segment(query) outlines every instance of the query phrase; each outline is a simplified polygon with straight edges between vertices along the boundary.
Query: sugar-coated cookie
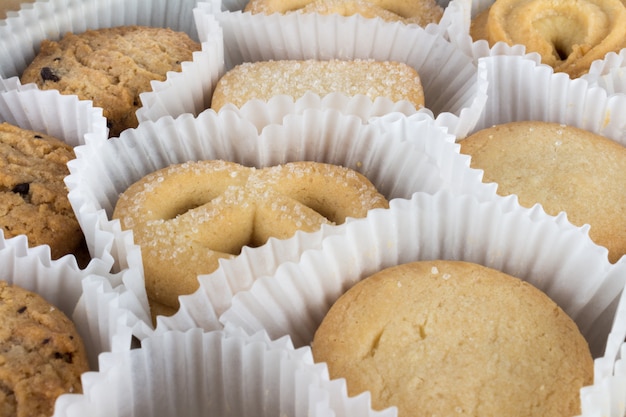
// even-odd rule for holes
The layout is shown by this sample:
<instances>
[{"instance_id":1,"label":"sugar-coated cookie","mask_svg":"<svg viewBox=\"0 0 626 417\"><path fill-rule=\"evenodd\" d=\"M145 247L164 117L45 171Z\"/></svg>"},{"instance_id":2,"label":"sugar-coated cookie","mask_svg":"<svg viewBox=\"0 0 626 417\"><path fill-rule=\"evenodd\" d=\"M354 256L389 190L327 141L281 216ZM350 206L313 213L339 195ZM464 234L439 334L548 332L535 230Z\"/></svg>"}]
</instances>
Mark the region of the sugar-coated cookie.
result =
<instances>
[{"instance_id":1,"label":"sugar-coated cookie","mask_svg":"<svg viewBox=\"0 0 626 417\"><path fill-rule=\"evenodd\" d=\"M380 97L385 97L393 101L408 100L418 109L424 107L424 93L419 75L415 69L404 63L387 61L363 60L359 59L355 60L286 60L247 62L234 67L219 79L213 94L211 107L217 111L230 102L239 108L252 99L267 101L276 95L286 95L298 99L308 92L312 92L322 97L332 93L342 93L350 97L363 94L373 101Z\"/></svg>"}]
</instances>

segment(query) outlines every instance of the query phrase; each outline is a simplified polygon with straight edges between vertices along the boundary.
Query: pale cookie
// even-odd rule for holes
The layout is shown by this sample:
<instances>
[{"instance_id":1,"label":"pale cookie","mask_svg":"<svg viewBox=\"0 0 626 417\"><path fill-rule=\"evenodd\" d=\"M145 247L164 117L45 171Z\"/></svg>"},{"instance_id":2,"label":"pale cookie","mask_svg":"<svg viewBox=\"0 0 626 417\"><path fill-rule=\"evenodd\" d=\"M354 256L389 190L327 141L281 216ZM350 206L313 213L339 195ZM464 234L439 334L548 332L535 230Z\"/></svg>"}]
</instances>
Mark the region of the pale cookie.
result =
<instances>
[{"instance_id":1,"label":"pale cookie","mask_svg":"<svg viewBox=\"0 0 626 417\"><path fill-rule=\"evenodd\" d=\"M580 388L593 382L593 362L587 343L572 320L545 294L528 283L493 269L467 262L437 260L409 263L385 269L357 283L335 302L316 332L312 347L315 361L327 363L331 378L345 378L351 397L369 390L375 410L397 405L399 417L420 416L574 416L580 413Z\"/></svg>"},{"instance_id":2,"label":"pale cookie","mask_svg":"<svg viewBox=\"0 0 626 417\"><path fill-rule=\"evenodd\" d=\"M55 89L64 94L75 94L81 99L93 101L94 106L103 108L103 115L107 118L110 129L110 136L118 136L124 129L136 127L138 122L135 112L141 105L140 94L152 90L151 81L164 81L168 71L180 71L182 61L192 61L192 53L200 49L199 44L191 39L186 33L163 28L138 26L124 26L94 30L90 30L79 34L67 33L59 42L43 40L39 51L32 63L26 68L21 77L21 83L35 83L42 89Z\"/></svg>"},{"instance_id":3,"label":"pale cookie","mask_svg":"<svg viewBox=\"0 0 626 417\"><path fill-rule=\"evenodd\" d=\"M278 13L285 14L295 12L305 13L334 14L345 16L350 16L358 14L366 18L373 18L378 17L386 21L399 21L409 24L415 24L424 27L431 23L438 23L443 15L443 8L433 0L250 0L244 9L245 12L269 14Z\"/></svg>"},{"instance_id":4,"label":"pale cookie","mask_svg":"<svg viewBox=\"0 0 626 417\"><path fill-rule=\"evenodd\" d=\"M550 0L497 0L490 7L479 14L471 21L470 34L474 40L485 39L492 46L498 42L504 42L510 45L524 45L527 52L535 52L541 55L542 62L553 67L556 72L565 72L575 79L588 72L592 62L603 58L610 52L617 53L626 46L626 4L620 0L580 0L576 1Z\"/></svg>"},{"instance_id":5,"label":"pale cookie","mask_svg":"<svg viewBox=\"0 0 626 417\"><path fill-rule=\"evenodd\" d=\"M461 141L461 152L471 156L471 167L484 170L483 182L494 182L498 184L497 193L503 196L514 194L518 196L520 204L528 208L540 203L548 214L556 215L564 211L571 222L577 226L590 225L590 236L596 243L609 249L609 259L614 263L626 253L626 157L626 148L611 140L587 131L554 123L526 121L503 124L479 131Z\"/></svg>"},{"instance_id":6,"label":"pale cookie","mask_svg":"<svg viewBox=\"0 0 626 417\"><path fill-rule=\"evenodd\" d=\"M0 417L50 417L53 413L55 400L60 394L82 392L80 376L89 370L85 349L73 323L60 311L36 294L16 286L10 286L4 281L0 281Z\"/></svg>"},{"instance_id":7,"label":"pale cookie","mask_svg":"<svg viewBox=\"0 0 626 417\"><path fill-rule=\"evenodd\" d=\"M231 258L239 254L243 246L256 247L265 244L270 237L285 239L294 235L298 230L309 232L318 230L322 224L341 224L348 217L365 217L369 209L389 207L387 201L361 173L339 166L314 162L294 162L272 167L256 169L225 161L211 160L173 165L148 175L132 185L121 195L116 205L113 218L120 219L123 229L132 229L134 241L141 247L148 297L162 306L178 309L178 296L191 293L198 288L197 275L209 273L216 269L221 258Z\"/></svg>"},{"instance_id":8,"label":"pale cookie","mask_svg":"<svg viewBox=\"0 0 626 417\"><path fill-rule=\"evenodd\" d=\"M276 95L286 95L296 99L304 96L306 92L312 92L322 97L332 93L342 93L350 97L363 95L374 101L380 97L385 97L395 102L403 100L409 101L418 109L424 107L424 93L420 78L416 70L408 65L400 62L365 60L282 60L278 61L269 61L247 62L236 66L221 77L214 90L211 107L217 111L229 102L238 107L253 99L267 101Z\"/></svg>"}]
</instances>

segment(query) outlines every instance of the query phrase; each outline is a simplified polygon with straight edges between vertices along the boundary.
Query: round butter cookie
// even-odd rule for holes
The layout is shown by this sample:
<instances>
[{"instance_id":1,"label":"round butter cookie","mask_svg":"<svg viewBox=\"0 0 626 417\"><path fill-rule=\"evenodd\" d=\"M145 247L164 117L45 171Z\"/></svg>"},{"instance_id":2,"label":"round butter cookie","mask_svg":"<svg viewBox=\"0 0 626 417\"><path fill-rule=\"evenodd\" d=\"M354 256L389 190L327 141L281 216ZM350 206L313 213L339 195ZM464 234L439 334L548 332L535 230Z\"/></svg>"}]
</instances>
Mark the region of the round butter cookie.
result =
<instances>
[{"instance_id":1,"label":"round butter cookie","mask_svg":"<svg viewBox=\"0 0 626 417\"><path fill-rule=\"evenodd\" d=\"M110 136L118 136L123 130L137 126L136 110L141 106L140 94L151 90L150 82L154 80L161 81L165 80L168 71L180 71L182 61L192 61L192 53L200 49L200 45L183 32L179 32L164 28L139 26L122 26L88 31L78 34L68 33L58 41L43 40L38 53L20 77L22 84L35 83L40 89L57 89L63 94L73 94L84 100L91 100L95 106L101 107L110 127Z\"/></svg>"},{"instance_id":2,"label":"round butter cookie","mask_svg":"<svg viewBox=\"0 0 626 417\"><path fill-rule=\"evenodd\" d=\"M397 405L399 417L420 416L571 416L580 414L579 388L592 383L593 362L587 343L572 320L545 294L528 283L496 270L468 262L436 260L409 263L385 269L357 283L334 303L316 332L312 346L315 362L327 362L331 378L345 378L350 396L369 391L375 410Z\"/></svg>"},{"instance_id":3,"label":"round butter cookie","mask_svg":"<svg viewBox=\"0 0 626 417\"><path fill-rule=\"evenodd\" d=\"M514 194L518 196L521 205L528 207L540 203L548 214L555 215L564 211L571 222L577 226L590 225L590 237L598 244L608 248L610 261L615 262L626 253L626 152L626 148L613 141L588 131L555 123L532 121L522 121L498 125L476 132L460 142L460 152L471 156L471 167L485 171L483 181L498 183L498 194L503 196Z\"/></svg>"},{"instance_id":4,"label":"round butter cookie","mask_svg":"<svg viewBox=\"0 0 626 417\"><path fill-rule=\"evenodd\" d=\"M134 241L141 247L147 293L154 306L167 315L165 307L170 307L169 315L177 310L179 295L193 293L198 287L197 275L214 272L220 259L236 257L244 246L256 247L262 245L271 237L282 239L291 238L297 231L314 232L324 224L341 224L348 217L365 217L369 209L388 207L388 202L365 176L353 170L335 165L307 161L290 163L258 169L223 160L206 160L172 165L143 177L120 195L112 217L119 219L123 229L132 229Z\"/></svg>"},{"instance_id":5,"label":"round butter cookie","mask_svg":"<svg viewBox=\"0 0 626 417\"><path fill-rule=\"evenodd\" d=\"M83 343L72 322L61 312L38 295L19 287L9 285L4 281L0 281L0 417L48 417L53 414L56 398L61 394L82 392L80 377L82 373L87 372L89 368Z\"/></svg>"},{"instance_id":6,"label":"round butter cookie","mask_svg":"<svg viewBox=\"0 0 626 417\"><path fill-rule=\"evenodd\" d=\"M28 236L29 246L50 245L52 259L56 259L68 254L75 254L83 250L83 235L68 198L68 191L63 179L69 175L68 162L75 158L73 148L64 142L48 135L25 129L6 123L0 123L0 220L4 237L9 238L22 234Z\"/></svg>"}]
</instances>

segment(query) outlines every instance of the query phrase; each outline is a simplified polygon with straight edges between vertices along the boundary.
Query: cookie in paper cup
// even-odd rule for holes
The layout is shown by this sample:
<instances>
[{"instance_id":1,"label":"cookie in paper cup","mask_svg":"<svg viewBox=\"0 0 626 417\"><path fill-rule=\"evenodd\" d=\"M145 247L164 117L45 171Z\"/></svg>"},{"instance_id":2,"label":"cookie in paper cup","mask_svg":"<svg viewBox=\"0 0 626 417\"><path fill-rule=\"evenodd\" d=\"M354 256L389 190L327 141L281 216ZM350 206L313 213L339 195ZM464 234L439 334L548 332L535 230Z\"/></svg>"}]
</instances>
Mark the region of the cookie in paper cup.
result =
<instances>
[{"instance_id":1,"label":"cookie in paper cup","mask_svg":"<svg viewBox=\"0 0 626 417\"><path fill-rule=\"evenodd\" d=\"M117 0L86 4L82 3L69 7L62 0L55 0L50 2L36 2L26 5L18 12L4 20L5 25L0 27L0 63L0 78L19 77L39 52L42 40L58 41L67 33L79 34L89 30L128 26L148 26L158 28L169 28L174 31L183 32L195 41L199 41L192 13L195 2L182 0L165 4L138 0L128 2ZM193 59L181 63L181 71L172 77L176 79L162 85L153 80L151 88L162 91L174 88L169 85L173 83L177 89L188 88L187 94L181 94L178 100L172 101L165 110L168 114L176 115L189 112L198 113L208 107L211 87L211 71L204 70L208 62L215 58L215 45L210 45L208 53L202 50L194 52ZM148 93L146 100L149 104L151 100Z\"/></svg>"},{"instance_id":2,"label":"cookie in paper cup","mask_svg":"<svg viewBox=\"0 0 626 417\"><path fill-rule=\"evenodd\" d=\"M531 284L544 292L574 320L589 345L594 357L599 358L604 353L608 336L615 318L617 304L624 284L624 263L610 264L606 259L603 250L591 241L585 231L546 215L538 205L532 209L503 207L506 198L480 202L470 196L459 196L443 191L433 195L418 193L410 200L394 200L389 210L372 212L366 222L355 222L345 225L345 233L324 239L321 249L304 252L299 262L282 264L274 275L258 279L249 290L235 294L231 308L219 318L226 327L240 328L251 334L264 329L273 338L290 336L296 347L310 345L318 327L335 301L357 282L388 267L423 260L451 260L472 262L504 272Z\"/></svg>"},{"instance_id":3,"label":"cookie in paper cup","mask_svg":"<svg viewBox=\"0 0 626 417\"><path fill-rule=\"evenodd\" d=\"M447 120L446 126L453 135L462 136L472 127L484 104L486 86L476 75L476 67L471 58L455 47L440 34L431 33L419 27L396 24L392 25L381 25L378 21L354 16L337 23L338 16L323 16L314 14L274 15L267 16L236 12L221 12L218 5L200 2L195 12L197 29L201 34L217 21L222 26L224 41L225 72L241 63L272 60L339 59L371 59L379 61L395 61L405 63L417 71L424 90L425 108L418 111L429 111L437 118L452 114L452 120ZM393 108L398 104L390 102L384 105L373 106L370 117L400 110ZM410 115L417 111L413 105L401 110ZM356 113L348 107L347 113L364 115L363 111ZM334 105L326 100L325 107Z\"/></svg>"},{"instance_id":4,"label":"cookie in paper cup","mask_svg":"<svg viewBox=\"0 0 626 417\"><path fill-rule=\"evenodd\" d=\"M67 417L87 415L98 416L125 416L131 414L146 416L212 415L255 416L367 416L392 417L397 415L394 408L378 411L371 410L369 395L348 397L344 381L330 381L325 365L314 364L310 348L294 349L287 339L271 341L262 333L250 336L238 332L218 331L205 333L197 328L186 332L168 332L145 340L140 348L125 352L103 354L100 359L100 371L86 376L84 395L63 395L57 402L54 417Z\"/></svg>"},{"instance_id":5,"label":"cookie in paper cup","mask_svg":"<svg viewBox=\"0 0 626 417\"><path fill-rule=\"evenodd\" d=\"M74 158L73 147L106 140L106 121L102 116L101 109L95 108L88 102L79 100L73 96L64 96L54 91L42 91L21 86L17 83L0 85L0 122L2 126L4 156L3 169L3 220L4 236L8 238L21 235L28 236L30 246L44 245L55 259L64 256L73 256L82 268L91 260L80 228L67 197L67 190L63 178L70 173L65 165L68 160Z\"/></svg>"},{"instance_id":6,"label":"cookie in paper cup","mask_svg":"<svg viewBox=\"0 0 626 417\"><path fill-rule=\"evenodd\" d=\"M280 124L269 125L259 133L255 125L227 109L217 114L209 109L197 117L162 118L155 123L147 122L132 130L99 146L86 146L77 149L77 159L70 164L71 175L67 179L72 203L84 229L91 231L92 246L98 248L97 256L115 261L115 270L143 267L141 252L130 231L122 230L119 222L111 219L119 195L133 183L148 174L170 165L199 160L219 159L258 168L293 161L309 160L345 166L364 174L387 199L408 198L416 191L433 192L443 189L479 194L486 199L493 198L493 186L481 184L478 172L468 169L468 159L459 154L453 137L432 123L432 119L424 116L422 120L388 121L390 132L382 121L365 125L359 118L328 110L309 110L300 115L290 115ZM299 248L296 252L270 248L271 257L262 249L244 250L240 265L251 270L252 276L239 274L227 278L225 282L210 278L200 280L221 290L211 292L211 299L218 300L218 311L229 305L230 293L246 288L256 274L273 270L277 264L298 255L300 250L317 245L320 236L315 233L296 237ZM185 313L194 316L201 310L200 327L213 326L211 316L205 316L206 307L190 307ZM330 234L335 227L323 227L319 233ZM261 250L259 257L252 254Z\"/></svg>"},{"instance_id":7,"label":"cookie in paper cup","mask_svg":"<svg viewBox=\"0 0 626 417\"><path fill-rule=\"evenodd\" d=\"M472 3L469 37L465 36L466 41L462 41L466 49L471 42L480 43L480 47L483 51L491 45L501 50L504 43L513 48L521 47L521 50L537 56L539 61L553 68L555 72L562 72L574 80L589 72L591 67L600 63L611 54L618 53L626 46L623 39L626 32L623 22L626 17L626 9L621 2L609 0L603 1L583 1L575 3L556 3L540 0L530 1L504 0L482 0ZM456 39L463 39L463 34L457 30Z\"/></svg>"},{"instance_id":8,"label":"cookie in paper cup","mask_svg":"<svg viewBox=\"0 0 626 417\"><path fill-rule=\"evenodd\" d=\"M462 0L439 0L431 10L441 8L442 15L437 19L438 10L434 10L434 13L427 14L420 24L417 20L406 24L415 25L419 25L434 33L440 33L444 34L448 27L460 25L469 25L469 15L471 6L470 2ZM247 8L249 0L213 0L210 1L213 12L251 13ZM313 5L307 5L310 11L312 6L322 10L332 11L332 8L337 7L337 13L344 16L339 16L341 20L335 20L335 16L324 21L332 23L339 22L345 23L347 17L353 16L345 12L365 5L358 2L349 5L342 10L342 5L328 1L326 9L323 4ZM390 16L384 11L381 13L371 13L372 9L368 9L363 15L367 15L367 19L357 13L356 18L363 20L376 20L378 25L384 26L385 25L395 24L398 16ZM304 13L307 9L306 4L289 10L289 12L295 11L299 14ZM260 16L257 11L262 11L267 15L266 11L268 7L272 7L272 5L265 4L261 7L253 7L257 15ZM409 6L420 7L426 7L428 4L423 3ZM280 18L285 18L285 14L275 13ZM403 4L398 9L407 9ZM427 24L423 24L423 20L428 20ZM386 5L393 7L392 3ZM284 22L289 22L286 18Z\"/></svg>"},{"instance_id":9,"label":"cookie in paper cup","mask_svg":"<svg viewBox=\"0 0 626 417\"><path fill-rule=\"evenodd\" d=\"M122 276L114 276L109 273L110 265L94 258L85 269L79 269L74 259L68 256L57 260L51 260L48 252L44 246L29 248L24 236L0 240L0 261L3 266L0 276L0 280L38 294L72 320L83 340L92 371L97 369L97 357L103 351L131 349L131 334L126 330L133 322L109 322L108 311L98 308L84 308L83 299L85 284L90 281L106 282L108 286L128 299L118 305L129 311L134 311L133 303L128 296L124 283L127 279Z\"/></svg>"}]
</instances>

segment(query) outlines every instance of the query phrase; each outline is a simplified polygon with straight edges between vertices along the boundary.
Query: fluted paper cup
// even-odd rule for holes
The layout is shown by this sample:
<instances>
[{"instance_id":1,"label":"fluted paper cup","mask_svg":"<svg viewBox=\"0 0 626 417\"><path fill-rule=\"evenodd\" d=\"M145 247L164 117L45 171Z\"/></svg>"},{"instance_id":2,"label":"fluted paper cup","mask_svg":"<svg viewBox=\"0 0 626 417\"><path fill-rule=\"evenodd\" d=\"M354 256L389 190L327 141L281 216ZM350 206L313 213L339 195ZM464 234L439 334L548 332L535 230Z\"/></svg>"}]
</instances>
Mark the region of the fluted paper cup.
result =
<instances>
[{"instance_id":1,"label":"fluted paper cup","mask_svg":"<svg viewBox=\"0 0 626 417\"><path fill-rule=\"evenodd\" d=\"M469 30L469 20L472 2L464 0L437 0L437 4L443 8L443 15L438 23L429 23L425 28L430 32L444 34L449 27L456 26L467 27ZM249 0L219 0L213 3L215 5L214 12L231 12L235 13L240 12L242 13ZM393 25L394 23L385 22L378 19L369 19L376 20L376 25L384 27L386 25ZM324 19L328 22L335 23L334 17L331 19ZM340 19L340 23L345 23L346 19ZM358 16L358 20L362 20L362 16ZM280 19L286 16L279 16ZM415 23L409 26L416 26ZM286 18L284 22L289 22Z\"/></svg>"},{"instance_id":2,"label":"fluted paper cup","mask_svg":"<svg viewBox=\"0 0 626 417\"><path fill-rule=\"evenodd\" d=\"M523 56L537 63L541 63L541 54L534 52L530 52L524 44L515 44L509 45L502 41L490 46L486 39L474 40L469 34L469 26L454 25L449 27L449 39L454 45L476 60L489 56L508 55ZM624 91L624 76L620 74L619 68L623 66L623 56L626 52L625 48L617 51L610 51L590 64L589 73L580 76L579 78L587 78L592 82L596 82L606 88L608 93ZM488 9L494 4L496 0L478 0L471 3L470 20L474 19L482 12ZM587 34L595 29L591 23L588 27L582 27L586 22L581 21L579 28L572 29L572 33L577 30L581 33L586 33L587 42L592 42L591 38L598 42L603 40L599 33ZM608 18L607 16L595 17L588 16L589 22ZM604 12L592 2L588 10L597 9L600 13ZM559 33L554 33L555 44L557 46ZM597 26L603 28L608 25L601 24ZM551 68L548 64L541 64ZM545 38L550 41L547 34ZM577 20L572 17L572 21Z\"/></svg>"},{"instance_id":3,"label":"fluted paper cup","mask_svg":"<svg viewBox=\"0 0 626 417\"><path fill-rule=\"evenodd\" d=\"M155 122L146 122L98 146L77 147L77 159L70 164L71 175L67 179L70 199L96 256L114 262L116 272L132 268L142 269L141 249L133 242L132 232L121 230L119 221L110 219L118 197L127 187L147 174L172 164L205 159L220 159L256 167L270 166L291 161L310 160L346 166L362 173L389 199L408 198L416 191L434 193L441 189L449 189L455 192L475 194L488 201L496 194L493 185L482 184L480 173L468 167L468 157L459 154L455 138L437 126L426 116L407 119L400 114L367 123L355 116L349 116L333 110L308 110L300 115L290 114L279 124L267 125L260 133L255 125L234 111L225 110L218 113L208 109L197 117L185 115L175 119L164 117ZM281 262L296 259L302 250L317 246L323 236L334 233L335 226L328 226L315 233L298 233L286 242L271 240L266 247L244 249L241 256L232 261L221 260L223 265L235 262L232 272L226 266L217 273L220 278L210 276L200 278L200 290L210 301L202 300L199 304L183 302L181 308L185 329L196 326L209 330L221 327L216 318L228 305L232 294L248 287L258 274L273 270ZM284 250L282 245L295 245L293 250ZM177 323L170 328L181 330Z\"/></svg>"},{"instance_id":4,"label":"fluted paper cup","mask_svg":"<svg viewBox=\"0 0 626 417\"><path fill-rule=\"evenodd\" d=\"M594 62L591 66L589 72L581 77L589 82L591 86L597 86L602 88L609 94L615 94L626 93L626 49L622 49L619 53L611 53L607 54L604 60Z\"/></svg>"},{"instance_id":5,"label":"fluted paper cup","mask_svg":"<svg viewBox=\"0 0 626 417\"><path fill-rule=\"evenodd\" d=\"M84 342L92 369L97 369L97 356L103 351L130 349L131 335L127 330L132 321L122 324L102 325L108 321L108 312L99 309L85 308L82 304L85 284L90 281L99 281L115 287L118 294L125 294L124 279L109 274L110 265L95 259L85 268L80 270L74 258L68 256L57 260L52 260L47 246L29 247L24 235L13 238L0 240L0 275L0 279L38 294L65 313L75 324ZM132 302L128 302L125 307L132 311Z\"/></svg>"},{"instance_id":6,"label":"fluted paper cup","mask_svg":"<svg viewBox=\"0 0 626 417\"><path fill-rule=\"evenodd\" d=\"M410 200L395 200L389 210L373 212L367 222L356 222L345 225L345 233L324 239L321 249L305 251L298 262L286 263L278 267L275 274L257 279L250 289L235 295L231 307L219 319L228 328L242 329L251 335L263 329L274 339L289 336L296 347L308 346L312 342L315 331L334 302L355 283L385 268L413 261L443 259L469 261L497 269L526 281L543 291L559 305L576 323L589 344L596 366L594 378L597 383L608 375L600 364L611 353L607 340L616 322L623 320L623 309L617 309L626 278L626 260L613 265L607 261L605 249L594 244L589 238L584 228L577 228L544 213L539 205L529 209L504 207L512 197L480 202L471 196L455 195L443 191L434 195L418 193ZM602 390L600 385L583 389L585 393L593 388Z\"/></svg>"},{"instance_id":7,"label":"fluted paper cup","mask_svg":"<svg viewBox=\"0 0 626 417\"><path fill-rule=\"evenodd\" d=\"M23 129L31 130L52 136L74 147L90 143L106 142L107 134L106 121L102 115L101 109L92 107L91 102L78 100L76 96L64 96L55 91L42 91L23 86L10 81L6 83L0 83L0 123L8 123ZM75 258L77 255L82 268L89 260L88 254L77 253L67 256ZM46 250L50 253L50 246L44 245ZM0 237L0 244L5 238Z\"/></svg>"},{"instance_id":8,"label":"fluted paper cup","mask_svg":"<svg viewBox=\"0 0 626 417\"><path fill-rule=\"evenodd\" d=\"M101 355L100 372L87 374L84 378L84 395L69 394L59 397L54 417L91 416L119 417L132 415L151 416L200 416L213 415L247 417L297 416L308 417L393 417L397 415L395 407L379 411L372 410L369 395L348 397L345 381L329 379L326 366L314 364L310 348L294 349L288 339L272 341L262 333L250 336L237 332L219 331L204 333L199 328L186 332L168 332L145 340L141 348L130 351Z\"/></svg>"},{"instance_id":9,"label":"fluted paper cup","mask_svg":"<svg viewBox=\"0 0 626 417\"><path fill-rule=\"evenodd\" d=\"M608 94L603 88L591 85L586 79L571 80L566 74L554 73L551 68L517 56L493 56L486 58L482 58L479 63L479 70L488 83L488 97L484 111L472 132L494 125L513 121L530 120L560 123L584 129L611 139L623 145L626 145L626 97L619 94Z\"/></svg>"},{"instance_id":10,"label":"fluted paper cup","mask_svg":"<svg viewBox=\"0 0 626 417\"><path fill-rule=\"evenodd\" d=\"M201 42L202 50L194 53L192 61L182 63L182 71L169 73L165 81L152 83L153 91L141 94L142 104L145 100L147 108L140 113L138 117L142 118L156 117L163 113L175 116L189 112L197 114L208 107L216 71L212 67L219 68L221 40L199 39L193 17L193 11L196 1L184 0L154 2L145 0L107 0L95 2L87 1L49 0L24 4L20 10L6 18L0 26L0 82L20 75L35 56L43 39L58 40L67 32L80 33L88 30L127 25L139 25L171 28L173 30L185 32L193 39ZM154 108L155 94L171 97L171 90L176 90L176 100L165 100L167 106Z\"/></svg>"},{"instance_id":11,"label":"fluted paper cup","mask_svg":"<svg viewBox=\"0 0 626 417\"><path fill-rule=\"evenodd\" d=\"M439 33L432 33L415 25L393 24L383 24L376 19L366 19L359 16L344 17L313 14L263 15L253 15L249 13L222 11L222 4L218 0L213 3L199 2L195 13L197 29L201 35L217 22L223 30L225 71L245 62L286 59L296 60L311 59L368 59L403 62L417 70L424 88L425 100L425 109L406 108L405 115L425 110L445 124L451 134L463 136L472 128L484 105L486 84L477 76L476 66L472 59L458 49ZM377 108L377 113L369 116L379 116L396 110L387 106Z\"/></svg>"}]
</instances>

